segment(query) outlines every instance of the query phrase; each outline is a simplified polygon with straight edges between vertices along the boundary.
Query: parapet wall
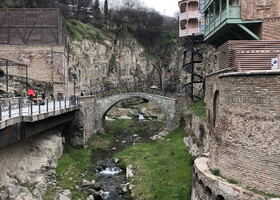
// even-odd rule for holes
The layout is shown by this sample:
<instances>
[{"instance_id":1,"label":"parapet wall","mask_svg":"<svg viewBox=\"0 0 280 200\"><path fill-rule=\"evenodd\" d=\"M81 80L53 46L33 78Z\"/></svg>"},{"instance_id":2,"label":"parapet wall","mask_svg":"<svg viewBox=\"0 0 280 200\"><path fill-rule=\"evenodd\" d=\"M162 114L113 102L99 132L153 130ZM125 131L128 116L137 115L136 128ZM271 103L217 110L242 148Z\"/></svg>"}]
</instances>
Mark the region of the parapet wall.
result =
<instances>
[{"instance_id":1,"label":"parapet wall","mask_svg":"<svg viewBox=\"0 0 280 200\"><path fill-rule=\"evenodd\" d=\"M213 175L209 169L207 164L208 160L206 157L196 158L194 165L194 175L193 179L194 187L193 197L192 200L214 200L212 199L219 200L260 200L269 199L273 200L272 198L266 198L260 195L258 195L250 191L243 188L236 184L231 184L226 180L218 176ZM273 199L278 200L280 199Z\"/></svg>"},{"instance_id":2,"label":"parapet wall","mask_svg":"<svg viewBox=\"0 0 280 200\"><path fill-rule=\"evenodd\" d=\"M67 55L66 50L63 45L47 46L23 45L0 45L0 57L6 59L19 63L27 65L28 71L28 79L32 79L40 81L43 81L47 84L53 84L53 92L55 96L59 93L62 93L66 96L68 96L68 70ZM12 66L8 68L8 75L15 75L25 77L25 68L21 67ZM0 68L5 72L5 66Z\"/></svg>"},{"instance_id":3,"label":"parapet wall","mask_svg":"<svg viewBox=\"0 0 280 200\"><path fill-rule=\"evenodd\" d=\"M280 196L280 176L279 172L280 166L280 136L279 132L280 128L280 71L255 71L257 72L217 74L206 78L206 95L205 100L207 107L207 121L211 136L209 166L211 169L218 168L223 176L229 179L233 179L237 181L241 184L271 194L275 194Z\"/></svg>"}]
</instances>

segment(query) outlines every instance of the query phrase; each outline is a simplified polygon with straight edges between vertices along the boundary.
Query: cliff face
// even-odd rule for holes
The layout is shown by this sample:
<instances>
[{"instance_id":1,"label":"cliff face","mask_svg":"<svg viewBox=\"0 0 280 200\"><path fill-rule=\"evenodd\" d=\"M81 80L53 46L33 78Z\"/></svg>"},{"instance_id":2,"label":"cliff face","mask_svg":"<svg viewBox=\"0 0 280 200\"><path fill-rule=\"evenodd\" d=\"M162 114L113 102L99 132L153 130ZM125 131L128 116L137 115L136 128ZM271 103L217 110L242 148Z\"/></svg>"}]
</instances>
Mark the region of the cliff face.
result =
<instances>
[{"instance_id":1,"label":"cliff face","mask_svg":"<svg viewBox=\"0 0 280 200\"><path fill-rule=\"evenodd\" d=\"M144 48L139 45L136 40L129 38L119 40L107 40L102 44L88 40L76 41L71 42L70 66L75 72L77 75L77 89L79 92L83 91L88 94L103 90L107 88L122 87L137 87L142 86L147 87L153 84L157 75L151 64L151 60L146 58L144 55Z\"/></svg>"},{"instance_id":2,"label":"cliff face","mask_svg":"<svg viewBox=\"0 0 280 200\"><path fill-rule=\"evenodd\" d=\"M105 89L117 87L151 87L152 85L159 86L159 72L152 66L157 62L156 58L147 55L144 48L134 39L130 37L125 38L111 39L107 38L102 44L88 40L74 41L71 43L70 58L70 68L72 73L74 70L77 75L77 84L76 91L80 92L83 91L88 94L94 93ZM163 64L161 76L163 80L163 88L167 87L169 77L176 76L177 82L178 83L185 77L180 77L182 73L168 73L168 71L178 71L180 67L182 53L179 46L177 47L173 47L172 53L169 57L169 64Z\"/></svg>"}]
</instances>

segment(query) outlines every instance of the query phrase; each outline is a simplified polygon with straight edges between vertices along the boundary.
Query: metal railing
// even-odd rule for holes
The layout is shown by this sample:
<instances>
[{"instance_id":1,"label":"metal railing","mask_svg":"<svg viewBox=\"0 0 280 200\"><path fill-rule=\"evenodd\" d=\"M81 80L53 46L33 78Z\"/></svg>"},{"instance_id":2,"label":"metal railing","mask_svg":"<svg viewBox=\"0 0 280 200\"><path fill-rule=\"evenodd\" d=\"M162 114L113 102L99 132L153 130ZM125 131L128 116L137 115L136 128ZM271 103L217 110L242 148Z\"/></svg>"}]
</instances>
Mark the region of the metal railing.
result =
<instances>
[{"instance_id":1,"label":"metal railing","mask_svg":"<svg viewBox=\"0 0 280 200\"><path fill-rule=\"evenodd\" d=\"M21 116L32 116L37 114L46 113L52 111L59 110L71 107L77 105L77 97L73 95L69 98L59 98L55 100L56 99L48 99L48 98L44 100L40 99L36 102L27 98L18 98L4 99L0 99L1 103L0 104L0 121L11 118Z\"/></svg>"}]
</instances>

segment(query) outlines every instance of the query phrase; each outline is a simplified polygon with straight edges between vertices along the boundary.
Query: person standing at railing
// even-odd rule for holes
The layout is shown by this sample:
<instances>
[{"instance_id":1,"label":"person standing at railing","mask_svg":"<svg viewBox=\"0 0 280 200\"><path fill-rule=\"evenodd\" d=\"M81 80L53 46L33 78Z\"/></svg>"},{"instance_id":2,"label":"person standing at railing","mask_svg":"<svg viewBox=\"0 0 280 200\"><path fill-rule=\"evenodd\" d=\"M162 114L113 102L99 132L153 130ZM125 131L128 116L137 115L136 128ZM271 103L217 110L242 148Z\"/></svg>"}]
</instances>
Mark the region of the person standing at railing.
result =
<instances>
[{"instance_id":1,"label":"person standing at railing","mask_svg":"<svg viewBox=\"0 0 280 200\"><path fill-rule=\"evenodd\" d=\"M44 106L46 94L44 90L41 95L42 97L42 103Z\"/></svg>"},{"instance_id":2,"label":"person standing at railing","mask_svg":"<svg viewBox=\"0 0 280 200\"><path fill-rule=\"evenodd\" d=\"M33 98L35 95L35 93L32 87L31 86L28 90L28 95L30 100L33 100Z\"/></svg>"}]
</instances>

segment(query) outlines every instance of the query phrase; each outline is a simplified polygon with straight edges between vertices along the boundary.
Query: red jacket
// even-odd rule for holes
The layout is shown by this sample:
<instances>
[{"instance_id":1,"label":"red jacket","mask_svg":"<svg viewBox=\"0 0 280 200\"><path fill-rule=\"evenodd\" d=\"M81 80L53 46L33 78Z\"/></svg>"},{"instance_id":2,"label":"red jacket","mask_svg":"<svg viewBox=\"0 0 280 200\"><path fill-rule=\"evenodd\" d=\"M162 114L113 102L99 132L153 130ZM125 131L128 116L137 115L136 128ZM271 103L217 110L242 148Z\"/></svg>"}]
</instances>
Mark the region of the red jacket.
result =
<instances>
[{"instance_id":1,"label":"red jacket","mask_svg":"<svg viewBox=\"0 0 280 200\"><path fill-rule=\"evenodd\" d=\"M34 96L35 94L33 89L29 89L28 92L29 97L30 96Z\"/></svg>"}]
</instances>

